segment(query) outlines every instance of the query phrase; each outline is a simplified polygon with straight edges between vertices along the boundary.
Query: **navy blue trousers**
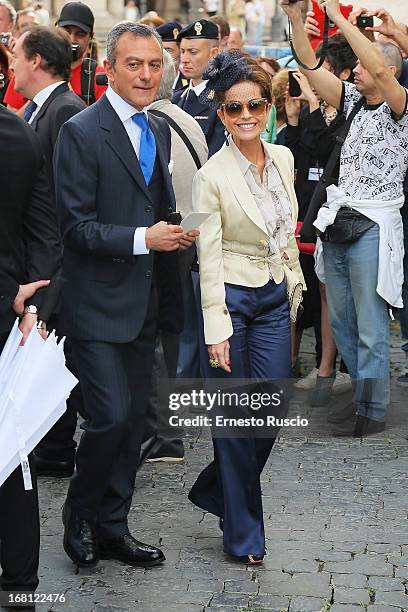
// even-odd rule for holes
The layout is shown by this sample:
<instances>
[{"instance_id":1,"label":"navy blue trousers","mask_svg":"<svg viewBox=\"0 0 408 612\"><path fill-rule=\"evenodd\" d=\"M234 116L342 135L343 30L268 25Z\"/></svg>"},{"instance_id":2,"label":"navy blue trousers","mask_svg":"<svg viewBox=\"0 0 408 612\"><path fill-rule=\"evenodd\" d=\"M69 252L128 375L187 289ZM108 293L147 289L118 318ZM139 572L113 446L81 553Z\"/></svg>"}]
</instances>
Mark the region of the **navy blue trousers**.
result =
<instances>
[{"instance_id":1,"label":"navy blue trousers","mask_svg":"<svg viewBox=\"0 0 408 612\"><path fill-rule=\"evenodd\" d=\"M224 519L224 552L234 556L242 556L250 554L263 555L265 551L265 543L260 476L274 443L274 438L256 438L251 436L243 438L213 438L214 461L201 473L190 491L189 498L194 504ZM285 282L278 285L271 281L261 288L253 288L226 284L226 304L232 319L233 334L229 341L232 374L210 367L208 352L204 342L202 316L200 320L201 362L205 378L271 379L275 378L286 379L290 377L291 359L291 334L288 302Z\"/></svg>"}]
</instances>

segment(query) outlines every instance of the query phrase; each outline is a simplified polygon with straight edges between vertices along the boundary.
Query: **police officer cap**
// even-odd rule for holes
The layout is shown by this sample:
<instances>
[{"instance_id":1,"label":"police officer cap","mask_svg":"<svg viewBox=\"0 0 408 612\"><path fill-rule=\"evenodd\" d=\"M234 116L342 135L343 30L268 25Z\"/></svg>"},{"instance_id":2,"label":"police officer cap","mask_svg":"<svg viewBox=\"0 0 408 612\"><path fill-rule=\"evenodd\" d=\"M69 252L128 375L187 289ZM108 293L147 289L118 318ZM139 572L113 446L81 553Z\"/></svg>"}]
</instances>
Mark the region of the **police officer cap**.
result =
<instances>
[{"instance_id":1,"label":"police officer cap","mask_svg":"<svg viewBox=\"0 0 408 612\"><path fill-rule=\"evenodd\" d=\"M183 38L192 39L204 39L219 40L219 28L215 23L205 19L200 19L200 20L193 22L181 30L181 31L177 39L179 43Z\"/></svg>"},{"instance_id":2,"label":"police officer cap","mask_svg":"<svg viewBox=\"0 0 408 612\"><path fill-rule=\"evenodd\" d=\"M163 41L172 42L177 42L177 38L182 29L181 24L175 21L173 21L161 25L156 28L156 32L159 34Z\"/></svg>"}]
</instances>

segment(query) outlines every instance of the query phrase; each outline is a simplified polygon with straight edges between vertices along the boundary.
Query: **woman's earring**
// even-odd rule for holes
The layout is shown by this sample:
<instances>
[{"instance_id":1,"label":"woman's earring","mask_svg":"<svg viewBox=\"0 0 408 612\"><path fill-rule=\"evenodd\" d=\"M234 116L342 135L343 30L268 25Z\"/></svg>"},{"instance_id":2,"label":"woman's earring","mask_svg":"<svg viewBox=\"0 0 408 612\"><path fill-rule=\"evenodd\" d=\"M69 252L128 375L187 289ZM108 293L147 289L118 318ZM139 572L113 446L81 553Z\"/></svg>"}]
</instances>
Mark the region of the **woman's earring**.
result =
<instances>
[{"instance_id":1,"label":"woman's earring","mask_svg":"<svg viewBox=\"0 0 408 612\"><path fill-rule=\"evenodd\" d=\"M226 140L226 145L229 146L228 138L229 134L228 130L226 129L224 129L224 133Z\"/></svg>"}]
</instances>

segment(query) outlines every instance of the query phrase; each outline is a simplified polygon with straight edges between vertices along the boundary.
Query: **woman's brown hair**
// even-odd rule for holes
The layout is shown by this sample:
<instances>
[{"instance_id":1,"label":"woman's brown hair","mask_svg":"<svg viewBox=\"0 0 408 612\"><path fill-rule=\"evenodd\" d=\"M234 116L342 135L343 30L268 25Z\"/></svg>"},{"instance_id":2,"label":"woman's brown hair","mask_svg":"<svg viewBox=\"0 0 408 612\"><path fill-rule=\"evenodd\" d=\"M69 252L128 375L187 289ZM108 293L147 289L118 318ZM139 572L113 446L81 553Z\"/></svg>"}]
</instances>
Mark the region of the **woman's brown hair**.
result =
<instances>
[{"instance_id":1,"label":"woman's brown hair","mask_svg":"<svg viewBox=\"0 0 408 612\"><path fill-rule=\"evenodd\" d=\"M260 86L262 97L266 99L271 103L273 98L272 89L271 77L258 63L254 58L249 56L245 57L248 69L245 73L245 77L241 80L236 81L237 83L243 81L248 82L252 82ZM224 101L226 92L220 92L217 99L221 105Z\"/></svg>"}]
</instances>

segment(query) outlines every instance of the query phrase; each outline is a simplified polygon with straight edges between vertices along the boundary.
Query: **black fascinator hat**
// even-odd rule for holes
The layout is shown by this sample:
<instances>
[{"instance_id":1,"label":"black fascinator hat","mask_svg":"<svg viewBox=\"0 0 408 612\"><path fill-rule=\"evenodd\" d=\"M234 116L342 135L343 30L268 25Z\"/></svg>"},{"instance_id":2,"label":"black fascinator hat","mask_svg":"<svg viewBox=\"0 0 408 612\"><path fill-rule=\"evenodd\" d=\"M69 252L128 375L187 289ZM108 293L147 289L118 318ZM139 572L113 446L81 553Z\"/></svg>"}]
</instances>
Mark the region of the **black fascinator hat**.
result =
<instances>
[{"instance_id":1,"label":"black fascinator hat","mask_svg":"<svg viewBox=\"0 0 408 612\"><path fill-rule=\"evenodd\" d=\"M251 71L251 59L238 52L220 52L209 64L207 70L203 75L203 80L208 80L206 87L199 97L200 102L208 106L213 110L217 110L219 106L222 95L236 83L247 79Z\"/></svg>"}]
</instances>

